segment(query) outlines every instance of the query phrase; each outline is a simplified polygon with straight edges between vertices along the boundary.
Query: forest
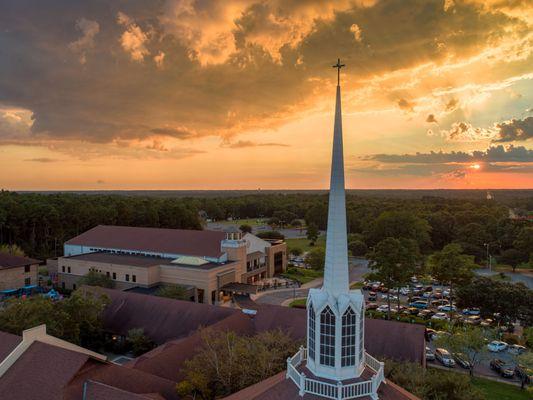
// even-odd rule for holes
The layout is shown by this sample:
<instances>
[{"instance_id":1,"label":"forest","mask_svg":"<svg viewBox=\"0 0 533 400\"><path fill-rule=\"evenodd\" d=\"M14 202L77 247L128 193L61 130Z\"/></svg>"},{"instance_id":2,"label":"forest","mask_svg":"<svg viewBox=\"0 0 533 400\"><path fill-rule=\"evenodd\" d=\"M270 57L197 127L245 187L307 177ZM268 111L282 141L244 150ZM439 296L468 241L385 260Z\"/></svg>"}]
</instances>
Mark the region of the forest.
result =
<instances>
[{"instance_id":1,"label":"forest","mask_svg":"<svg viewBox=\"0 0 533 400\"><path fill-rule=\"evenodd\" d=\"M285 226L297 219L322 230L326 229L328 196L325 192L304 192L245 194L233 196L197 196L185 197L106 194L43 193L21 193L0 191L0 244L16 244L29 256L41 259L61 255L63 242L99 224L189 229L202 229L202 217L214 220L253 218L274 218ZM486 243L492 255L504 259L507 264L527 262L532 251L533 225L530 219L509 219L509 207L516 207L522 215L532 211L532 197L517 196L515 200L508 194L505 198L505 203L491 200L460 197L410 196L359 195L349 191L347 198L347 211L350 240L370 249L384 237L401 237L416 240L422 254L430 254L453 242L461 245L465 253L475 256L476 261L480 263L486 259Z\"/></svg>"}]
</instances>

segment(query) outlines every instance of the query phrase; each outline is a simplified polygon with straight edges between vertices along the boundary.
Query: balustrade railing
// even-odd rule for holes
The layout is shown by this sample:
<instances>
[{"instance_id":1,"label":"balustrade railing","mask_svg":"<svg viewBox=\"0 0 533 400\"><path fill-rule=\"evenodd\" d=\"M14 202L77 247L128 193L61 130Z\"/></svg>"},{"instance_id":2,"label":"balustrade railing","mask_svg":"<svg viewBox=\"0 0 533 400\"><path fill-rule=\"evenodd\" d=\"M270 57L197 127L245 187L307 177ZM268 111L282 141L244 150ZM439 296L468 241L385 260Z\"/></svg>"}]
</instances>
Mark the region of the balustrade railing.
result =
<instances>
[{"instance_id":1,"label":"balustrade railing","mask_svg":"<svg viewBox=\"0 0 533 400\"><path fill-rule=\"evenodd\" d=\"M307 350L301 346L299 350L293 357L287 358L287 370L286 377L291 379L299 388L299 393L302 397L306 393L312 394L335 400L343 400L354 399L359 397L370 396L377 399L377 390L384 379L384 364L371 356L365 352L365 365L372 369L375 373L370 380L343 385L341 381L335 384L307 377L304 372L299 372L297 368L301 363L307 359Z\"/></svg>"}]
</instances>

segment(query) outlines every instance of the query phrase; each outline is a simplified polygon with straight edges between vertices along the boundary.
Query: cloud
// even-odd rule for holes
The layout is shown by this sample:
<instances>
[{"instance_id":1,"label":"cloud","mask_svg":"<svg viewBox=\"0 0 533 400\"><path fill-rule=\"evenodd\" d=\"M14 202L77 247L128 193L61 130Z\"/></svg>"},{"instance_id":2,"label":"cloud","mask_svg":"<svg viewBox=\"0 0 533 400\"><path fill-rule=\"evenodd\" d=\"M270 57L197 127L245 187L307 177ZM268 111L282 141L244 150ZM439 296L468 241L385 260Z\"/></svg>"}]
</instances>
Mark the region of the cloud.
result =
<instances>
[{"instance_id":1,"label":"cloud","mask_svg":"<svg viewBox=\"0 0 533 400\"><path fill-rule=\"evenodd\" d=\"M521 120L513 119L510 121L497 124L498 132L497 131L498 137L493 141L498 142L524 141L533 138L533 117L527 117Z\"/></svg>"},{"instance_id":2,"label":"cloud","mask_svg":"<svg viewBox=\"0 0 533 400\"><path fill-rule=\"evenodd\" d=\"M168 136L184 140L184 139L188 139L197 136L195 132L185 127L157 127L159 128L154 128L149 131L156 135Z\"/></svg>"},{"instance_id":3,"label":"cloud","mask_svg":"<svg viewBox=\"0 0 533 400\"><path fill-rule=\"evenodd\" d=\"M429 123L438 123L438 122L434 114L429 114L426 119L426 122Z\"/></svg>"},{"instance_id":4,"label":"cloud","mask_svg":"<svg viewBox=\"0 0 533 400\"><path fill-rule=\"evenodd\" d=\"M23 161L29 162L48 163L52 163L62 161L58 159L49 158L45 157L40 157L42 158L36 158L26 159Z\"/></svg>"},{"instance_id":5,"label":"cloud","mask_svg":"<svg viewBox=\"0 0 533 400\"><path fill-rule=\"evenodd\" d=\"M362 40L362 31L360 27L356 24L352 24L350 27L350 32L352 32L353 33L354 39L357 42L361 42Z\"/></svg>"},{"instance_id":6,"label":"cloud","mask_svg":"<svg viewBox=\"0 0 533 400\"><path fill-rule=\"evenodd\" d=\"M378 161L382 163L436 164L453 163L490 162L524 162L533 163L533 151L522 146L508 146L498 145L490 147L484 151L465 152L461 151L420 153L410 154L377 154L364 157L364 160Z\"/></svg>"},{"instance_id":7,"label":"cloud","mask_svg":"<svg viewBox=\"0 0 533 400\"><path fill-rule=\"evenodd\" d=\"M120 38L120 42L124 50L130 55L131 59L138 62L142 62L146 56L150 53L146 46L148 39L148 35L136 24L135 24L131 18L122 12L118 12L117 19L118 24L123 25L126 29L122 34Z\"/></svg>"},{"instance_id":8,"label":"cloud","mask_svg":"<svg viewBox=\"0 0 533 400\"><path fill-rule=\"evenodd\" d=\"M100 25L95 21L89 20L85 18L81 18L76 21L75 27L82 33L82 36L75 41L71 42L68 46L71 51L78 54L80 63L85 65L86 61L86 53L94 47L94 40L95 36L99 33L100 29Z\"/></svg>"},{"instance_id":9,"label":"cloud","mask_svg":"<svg viewBox=\"0 0 533 400\"><path fill-rule=\"evenodd\" d=\"M414 109L415 103L410 101L403 98L402 98L397 103L400 108L401 109L405 111L410 113L414 112Z\"/></svg>"},{"instance_id":10,"label":"cloud","mask_svg":"<svg viewBox=\"0 0 533 400\"><path fill-rule=\"evenodd\" d=\"M225 144L222 146L235 149L241 148L258 147L288 147L290 146L286 144L269 142L265 143L260 143L244 140L239 140L239 141L232 143Z\"/></svg>"}]
</instances>

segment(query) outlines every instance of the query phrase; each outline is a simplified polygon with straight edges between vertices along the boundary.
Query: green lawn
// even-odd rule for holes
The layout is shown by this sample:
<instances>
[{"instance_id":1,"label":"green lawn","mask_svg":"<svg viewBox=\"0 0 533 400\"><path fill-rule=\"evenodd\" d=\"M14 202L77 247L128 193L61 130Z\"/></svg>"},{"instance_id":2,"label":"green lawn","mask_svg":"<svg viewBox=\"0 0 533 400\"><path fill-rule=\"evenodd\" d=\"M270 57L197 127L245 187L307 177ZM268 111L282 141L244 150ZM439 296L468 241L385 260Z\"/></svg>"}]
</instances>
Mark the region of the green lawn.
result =
<instances>
[{"instance_id":1,"label":"green lawn","mask_svg":"<svg viewBox=\"0 0 533 400\"><path fill-rule=\"evenodd\" d=\"M305 306L306 304L306 298L301 298L303 299L297 299L293 301L289 304L289 307Z\"/></svg>"},{"instance_id":2,"label":"green lawn","mask_svg":"<svg viewBox=\"0 0 533 400\"><path fill-rule=\"evenodd\" d=\"M228 225L235 225L238 227L243 224L253 226L251 227L266 225L266 219L256 218L251 218L249 219L241 219L228 221L226 220L216 221L217 224Z\"/></svg>"},{"instance_id":3,"label":"green lawn","mask_svg":"<svg viewBox=\"0 0 533 400\"><path fill-rule=\"evenodd\" d=\"M323 276L323 271L318 271L310 269L301 268L295 267L289 267L285 273L281 274L281 276L297 281L299 281L302 285L315 279Z\"/></svg>"},{"instance_id":4,"label":"green lawn","mask_svg":"<svg viewBox=\"0 0 533 400\"><path fill-rule=\"evenodd\" d=\"M519 387L509 384L495 381L483 378L477 377L473 379L473 385L478 388L484 393L486 400L524 400L531 399L531 393L529 393L525 390L521 390Z\"/></svg>"},{"instance_id":5,"label":"green lawn","mask_svg":"<svg viewBox=\"0 0 533 400\"><path fill-rule=\"evenodd\" d=\"M350 289L361 289L363 287L364 283L362 282L355 282L350 285Z\"/></svg>"},{"instance_id":6,"label":"green lawn","mask_svg":"<svg viewBox=\"0 0 533 400\"><path fill-rule=\"evenodd\" d=\"M304 252L310 251L313 247L308 239L304 238L291 238L289 239L285 239L289 251L294 248L298 248ZM315 247L325 247L326 240L324 236L320 236L315 244Z\"/></svg>"}]
</instances>

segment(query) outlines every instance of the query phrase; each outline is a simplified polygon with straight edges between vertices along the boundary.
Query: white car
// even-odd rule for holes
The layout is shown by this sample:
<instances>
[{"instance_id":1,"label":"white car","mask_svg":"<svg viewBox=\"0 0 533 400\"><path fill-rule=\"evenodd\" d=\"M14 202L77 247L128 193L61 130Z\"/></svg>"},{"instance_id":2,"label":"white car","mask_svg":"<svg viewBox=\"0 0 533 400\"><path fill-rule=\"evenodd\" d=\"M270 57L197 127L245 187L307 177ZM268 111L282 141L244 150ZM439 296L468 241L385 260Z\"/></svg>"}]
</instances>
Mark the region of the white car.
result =
<instances>
[{"instance_id":1,"label":"white car","mask_svg":"<svg viewBox=\"0 0 533 400\"><path fill-rule=\"evenodd\" d=\"M446 320L448 317L447 313L439 312L430 317L432 318L430 319L437 320Z\"/></svg>"},{"instance_id":2,"label":"white car","mask_svg":"<svg viewBox=\"0 0 533 400\"><path fill-rule=\"evenodd\" d=\"M389 298L393 301L398 301L398 296L394 294L384 293L386 294L382 294L381 297L384 301L385 300Z\"/></svg>"},{"instance_id":3,"label":"white car","mask_svg":"<svg viewBox=\"0 0 533 400\"><path fill-rule=\"evenodd\" d=\"M381 312L387 312L389 309L388 305L380 305L376 310L376 311Z\"/></svg>"},{"instance_id":4,"label":"white car","mask_svg":"<svg viewBox=\"0 0 533 400\"><path fill-rule=\"evenodd\" d=\"M498 352L503 351L507 349L508 345L506 342L500 341L491 341L487 346L488 350L492 352Z\"/></svg>"},{"instance_id":5,"label":"white car","mask_svg":"<svg viewBox=\"0 0 533 400\"><path fill-rule=\"evenodd\" d=\"M511 354L515 355L519 355L525 352L528 349L525 347L520 345L514 344L515 345L510 345L508 348L508 352Z\"/></svg>"},{"instance_id":6,"label":"white car","mask_svg":"<svg viewBox=\"0 0 533 400\"><path fill-rule=\"evenodd\" d=\"M410 294L411 292L410 288L408 287L404 287L400 289L400 294L406 296Z\"/></svg>"}]
</instances>

